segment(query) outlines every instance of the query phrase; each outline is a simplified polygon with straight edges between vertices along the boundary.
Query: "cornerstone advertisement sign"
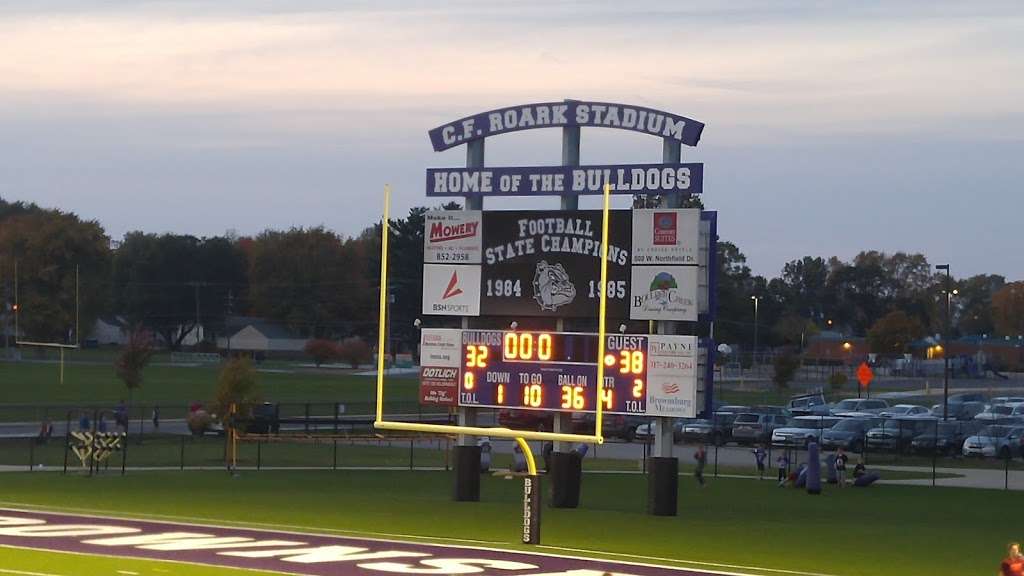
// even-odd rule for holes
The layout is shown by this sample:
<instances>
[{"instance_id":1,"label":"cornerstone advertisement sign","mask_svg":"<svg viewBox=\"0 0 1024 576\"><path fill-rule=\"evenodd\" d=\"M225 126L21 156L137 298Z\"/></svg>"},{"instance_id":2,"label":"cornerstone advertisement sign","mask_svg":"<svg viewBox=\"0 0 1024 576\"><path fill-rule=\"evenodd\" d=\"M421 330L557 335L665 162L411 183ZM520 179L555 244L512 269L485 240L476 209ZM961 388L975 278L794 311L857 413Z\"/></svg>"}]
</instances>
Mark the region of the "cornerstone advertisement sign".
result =
<instances>
[{"instance_id":1,"label":"cornerstone advertisement sign","mask_svg":"<svg viewBox=\"0 0 1024 576\"><path fill-rule=\"evenodd\" d=\"M634 209L632 231L633 265L699 265L700 220L700 209Z\"/></svg>"},{"instance_id":2,"label":"cornerstone advertisement sign","mask_svg":"<svg viewBox=\"0 0 1024 576\"><path fill-rule=\"evenodd\" d=\"M462 349L461 342L461 329L436 329L426 328L421 331L420 356L420 404L428 404L452 406L457 405L457 398Z\"/></svg>"},{"instance_id":3,"label":"cornerstone advertisement sign","mask_svg":"<svg viewBox=\"0 0 1024 576\"><path fill-rule=\"evenodd\" d=\"M695 146L699 140L704 124L685 117L649 108L622 104L578 101L563 101L520 105L483 112L438 127L428 131L434 151L441 151L474 140L521 130L552 127L574 127L578 126L614 128L634 131L677 141L690 146Z\"/></svg>"},{"instance_id":4,"label":"cornerstone advertisement sign","mask_svg":"<svg viewBox=\"0 0 1024 576\"><path fill-rule=\"evenodd\" d=\"M671 417L696 417L698 348L697 336L648 335L648 380L646 404L647 415Z\"/></svg>"},{"instance_id":5,"label":"cornerstone advertisement sign","mask_svg":"<svg viewBox=\"0 0 1024 576\"><path fill-rule=\"evenodd\" d=\"M449 211L433 211L425 213L424 252L424 262L429 263L479 264L481 251L481 211Z\"/></svg>"},{"instance_id":6,"label":"cornerstone advertisement sign","mask_svg":"<svg viewBox=\"0 0 1024 576\"><path fill-rule=\"evenodd\" d=\"M544 211L503 211L483 213L484 237L480 294L482 308L489 315L513 316L595 317L600 297L601 211L550 212ZM627 210L610 213L608 269L608 316L625 319L628 315L629 247L631 218Z\"/></svg>"},{"instance_id":7,"label":"cornerstone advertisement sign","mask_svg":"<svg viewBox=\"0 0 1024 576\"><path fill-rule=\"evenodd\" d=\"M650 164L583 166L576 167L564 166L482 168L431 168L426 171L426 196L531 196L575 194L580 195L602 195L605 183L609 183L612 194L650 194L657 195L671 193L700 194L702 190L703 165L696 163L680 164Z\"/></svg>"}]
</instances>

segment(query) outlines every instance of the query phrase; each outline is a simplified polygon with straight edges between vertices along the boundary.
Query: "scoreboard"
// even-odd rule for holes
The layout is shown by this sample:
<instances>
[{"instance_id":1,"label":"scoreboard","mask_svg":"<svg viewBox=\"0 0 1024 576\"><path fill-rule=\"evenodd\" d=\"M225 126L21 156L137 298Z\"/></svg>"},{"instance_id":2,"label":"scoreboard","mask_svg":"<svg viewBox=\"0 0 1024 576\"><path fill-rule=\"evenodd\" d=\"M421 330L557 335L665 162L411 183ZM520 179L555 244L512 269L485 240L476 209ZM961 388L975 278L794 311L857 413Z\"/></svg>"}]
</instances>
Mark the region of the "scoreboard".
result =
<instances>
[{"instance_id":1,"label":"scoreboard","mask_svg":"<svg viewBox=\"0 0 1024 576\"><path fill-rule=\"evenodd\" d=\"M424 329L421 345L421 402L471 407L523 409L568 412L594 412L599 401L603 412L655 416L694 416L696 407L698 346L694 336L617 334L606 334L604 358L598 358L598 335L593 333L541 332L492 330ZM605 363L604 382L599 384L597 377L597 361Z\"/></svg>"}]
</instances>

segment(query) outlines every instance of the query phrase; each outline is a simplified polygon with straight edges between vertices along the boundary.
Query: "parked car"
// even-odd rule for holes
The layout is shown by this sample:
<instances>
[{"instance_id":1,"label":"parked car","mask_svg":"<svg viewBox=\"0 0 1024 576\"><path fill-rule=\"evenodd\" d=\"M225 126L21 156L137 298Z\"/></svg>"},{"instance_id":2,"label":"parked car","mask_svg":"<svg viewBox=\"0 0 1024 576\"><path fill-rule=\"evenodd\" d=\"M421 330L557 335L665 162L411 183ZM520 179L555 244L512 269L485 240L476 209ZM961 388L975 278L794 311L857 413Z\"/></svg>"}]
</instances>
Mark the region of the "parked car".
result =
<instances>
[{"instance_id":1,"label":"parked car","mask_svg":"<svg viewBox=\"0 0 1024 576\"><path fill-rule=\"evenodd\" d=\"M987 398L983 393L977 392L971 392L967 393L961 393L949 395L948 399L949 403L955 403L978 402L984 403L987 402Z\"/></svg>"},{"instance_id":2,"label":"parked car","mask_svg":"<svg viewBox=\"0 0 1024 576\"><path fill-rule=\"evenodd\" d=\"M654 432L653 434L654 424L651 420L637 426L634 435L634 439L641 442L651 442L654 438ZM688 418L682 418L674 420L672 428L673 430L673 442L678 444L683 438L683 428L685 424L697 420Z\"/></svg>"},{"instance_id":3,"label":"parked car","mask_svg":"<svg viewBox=\"0 0 1024 576\"><path fill-rule=\"evenodd\" d=\"M713 428L712 420L702 419L698 419L682 424L682 440L685 442L709 442Z\"/></svg>"},{"instance_id":4,"label":"parked car","mask_svg":"<svg viewBox=\"0 0 1024 576\"><path fill-rule=\"evenodd\" d=\"M1019 404L1024 404L1024 396L1001 396L997 397L993 397L991 400L991 405L1002 404L1010 404L1014 405Z\"/></svg>"},{"instance_id":5,"label":"parked car","mask_svg":"<svg viewBox=\"0 0 1024 576\"><path fill-rule=\"evenodd\" d=\"M790 400L787 407L793 416L812 415L831 415L831 410L822 393L793 396Z\"/></svg>"},{"instance_id":6,"label":"parked car","mask_svg":"<svg viewBox=\"0 0 1024 576\"><path fill-rule=\"evenodd\" d=\"M831 406L832 414L839 416L852 417L877 414L889 408L888 404L885 400L879 399L845 399Z\"/></svg>"},{"instance_id":7,"label":"parked car","mask_svg":"<svg viewBox=\"0 0 1024 576\"><path fill-rule=\"evenodd\" d=\"M909 450L913 438L930 430L934 430L940 420L933 417L904 417L883 420L878 426L867 431L865 435L867 448L876 450L895 451L903 452Z\"/></svg>"},{"instance_id":8,"label":"parked car","mask_svg":"<svg viewBox=\"0 0 1024 576\"><path fill-rule=\"evenodd\" d=\"M939 421L936 428L924 432L914 437L911 443L911 452L929 454L936 453L944 455L959 453L966 438L978 432L984 424L980 421L975 420L961 421L952 420L948 421Z\"/></svg>"},{"instance_id":9,"label":"parked car","mask_svg":"<svg viewBox=\"0 0 1024 576\"><path fill-rule=\"evenodd\" d=\"M755 405L747 412L759 414L766 414L780 416L790 417L793 415L787 407L768 405Z\"/></svg>"},{"instance_id":10,"label":"parked car","mask_svg":"<svg viewBox=\"0 0 1024 576\"><path fill-rule=\"evenodd\" d=\"M766 443L770 441L772 433L776 428L789 426L790 420L787 416L781 414L743 413L737 416L732 427L732 439L740 444L749 444Z\"/></svg>"},{"instance_id":11,"label":"parked car","mask_svg":"<svg viewBox=\"0 0 1024 576\"><path fill-rule=\"evenodd\" d=\"M602 435L607 438L618 438L630 443L634 440L638 426L651 423L651 418L647 416L615 414L603 414L602 419ZM572 413L572 429L574 433L591 434L595 433L596 416L592 413Z\"/></svg>"},{"instance_id":12,"label":"parked car","mask_svg":"<svg viewBox=\"0 0 1024 576\"><path fill-rule=\"evenodd\" d=\"M923 406L907 404L897 404L879 413L880 416L884 418L889 418L913 416L924 416L932 414L930 410Z\"/></svg>"},{"instance_id":13,"label":"parked car","mask_svg":"<svg viewBox=\"0 0 1024 576\"><path fill-rule=\"evenodd\" d=\"M824 431L831 428L842 419L834 416L802 416L793 418L791 424L786 427L777 428L773 431L771 439L773 445L803 447L813 440L821 441Z\"/></svg>"},{"instance_id":14,"label":"parked car","mask_svg":"<svg viewBox=\"0 0 1024 576\"><path fill-rule=\"evenodd\" d=\"M985 403L980 401L952 402L952 395L948 407L948 419L963 420L970 420L985 410ZM934 415L939 418L943 418L943 404L939 403L932 406L931 410Z\"/></svg>"},{"instance_id":15,"label":"parked car","mask_svg":"<svg viewBox=\"0 0 1024 576\"><path fill-rule=\"evenodd\" d=\"M736 412L720 411L713 414L712 425L707 441L717 446L722 446L732 441L733 424L740 412ZM728 405L724 408L731 408Z\"/></svg>"},{"instance_id":16,"label":"parked car","mask_svg":"<svg viewBox=\"0 0 1024 576\"><path fill-rule=\"evenodd\" d=\"M995 421L1010 417L1012 417L1014 410L1014 406L1003 404L993 404L980 413L974 416L974 419L991 423Z\"/></svg>"},{"instance_id":17,"label":"parked car","mask_svg":"<svg viewBox=\"0 0 1024 576\"><path fill-rule=\"evenodd\" d=\"M1021 439L1024 434L1024 426L989 425L984 427L976 434L967 438L963 445L962 452L963 456L997 456L1001 458L1009 458L1021 452Z\"/></svg>"},{"instance_id":18,"label":"parked car","mask_svg":"<svg viewBox=\"0 0 1024 576\"><path fill-rule=\"evenodd\" d=\"M821 437L821 444L823 448L830 450L841 448L854 452L862 452L864 448L865 435L868 430L875 427L883 421L880 417L863 417L859 418L846 418L841 420L829 429L824 431Z\"/></svg>"}]
</instances>

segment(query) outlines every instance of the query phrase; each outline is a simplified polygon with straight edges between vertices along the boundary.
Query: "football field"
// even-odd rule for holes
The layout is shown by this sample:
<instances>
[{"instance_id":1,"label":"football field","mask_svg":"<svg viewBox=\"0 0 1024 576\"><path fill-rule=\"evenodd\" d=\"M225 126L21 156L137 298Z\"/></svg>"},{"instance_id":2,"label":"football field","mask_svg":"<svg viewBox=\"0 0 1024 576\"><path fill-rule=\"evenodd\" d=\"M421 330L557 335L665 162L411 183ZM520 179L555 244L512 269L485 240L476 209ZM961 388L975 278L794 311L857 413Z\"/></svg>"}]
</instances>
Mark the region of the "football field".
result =
<instances>
[{"instance_id":1,"label":"football field","mask_svg":"<svg viewBox=\"0 0 1024 576\"><path fill-rule=\"evenodd\" d=\"M55 526L71 523L115 525L145 519L169 523L116 534L103 534L51 546L10 526L0 549L2 573L41 574L93 574L230 574L229 568L208 568L209 557L188 556L182 551L165 551L169 556L134 554L135 546L82 544L80 540L182 532L217 538L244 538L226 544L271 539L294 543L280 546L371 548L365 540L394 542L403 550L428 543L463 547L457 557L495 550L606 560L615 563L597 570L646 575L657 566L681 567L692 573L851 575L975 574L992 572L1006 542L1024 533L1016 513L1018 494L995 491L885 485L864 489L828 490L820 496L776 487L775 482L721 478L699 490L688 476L680 478L680 508L678 517L652 517L645 514L646 478L636 474L586 474L579 510L543 509L542 545L531 547L517 543L521 520L521 481L484 477L481 503L454 503L450 498L452 479L449 473L385 471L262 472L233 477L215 472L132 472L127 476L63 477L55 473L7 473L0 476L4 516L30 517ZM447 570L418 562L441 557L434 551L411 551L428 555L393 561L418 574L465 573L524 575L589 569L585 566L549 565L538 561L522 561L538 568L504 571L494 568ZM229 563L224 566L297 574L344 573L337 566L359 564L342 561L329 572L317 572L301 562ZM33 516L52 512L82 515L81 522L59 517ZM271 531L254 536L248 529Z\"/></svg>"}]
</instances>

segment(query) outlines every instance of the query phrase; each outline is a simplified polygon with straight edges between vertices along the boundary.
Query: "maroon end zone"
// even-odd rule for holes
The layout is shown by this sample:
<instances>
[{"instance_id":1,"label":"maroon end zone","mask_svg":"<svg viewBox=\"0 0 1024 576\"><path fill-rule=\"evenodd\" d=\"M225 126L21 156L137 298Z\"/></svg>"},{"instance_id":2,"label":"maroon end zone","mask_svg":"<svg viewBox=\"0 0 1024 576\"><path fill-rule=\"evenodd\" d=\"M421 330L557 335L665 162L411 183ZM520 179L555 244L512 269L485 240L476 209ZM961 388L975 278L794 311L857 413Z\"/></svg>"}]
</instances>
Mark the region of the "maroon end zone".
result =
<instances>
[{"instance_id":1,"label":"maroon end zone","mask_svg":"<svg viewBox=\"0 0 1024 576\"><path fill-rule=\"evenodd\" d=\"M471 574L486 576L603 576L607 574L645 576L691 576L726 573L492 549L277 531L53 513L0 508L0 545L43 550L85 553L158 560L180 561L217 566L264 570L308 576L389 576L398 574L429 575Z\"/></svg>"}]
</instances>

